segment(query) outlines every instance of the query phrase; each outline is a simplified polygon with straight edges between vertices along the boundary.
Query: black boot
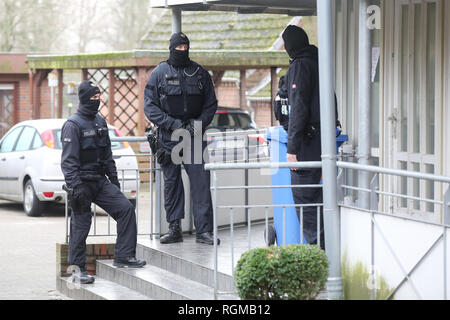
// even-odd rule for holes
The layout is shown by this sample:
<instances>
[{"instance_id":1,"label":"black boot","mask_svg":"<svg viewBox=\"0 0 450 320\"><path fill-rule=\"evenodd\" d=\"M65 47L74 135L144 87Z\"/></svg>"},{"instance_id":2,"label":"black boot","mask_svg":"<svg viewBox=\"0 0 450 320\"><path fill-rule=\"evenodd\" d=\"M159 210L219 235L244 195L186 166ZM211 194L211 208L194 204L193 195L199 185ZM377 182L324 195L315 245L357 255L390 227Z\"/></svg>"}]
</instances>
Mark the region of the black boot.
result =
<instances>
[{"instance_id":1,"label":"black boot","mask_svg":"<svg viewBox=\"0 0 450 320\"><path fill-rule=\"evenodd\" d=\"M72 281L82 284L91 284L95 282L95 278L88 273L84 267L80 267L79 270L73 270L72 273Z\"/></svg>"},{"instance_id":2,"label":"black boot","mask_svg":"<svg viewBox=\"0 0 450 320\"><path fill-rule=\"evenodd\" d=\"M180 242L183 242L183 238L181 226L181 221L179 220L175 220L169 224L169 231L167 234L160 238L160 243L163 244L168 244Z\"/></svg>"},{"instance_id":3,"label":"black boot","mask_svg":"<svg viewBox=\"0 0 450 320\"><path fill-rule=\"evenodd\" d=\"M119 268L140 268L146 265L146 261L137 259L134 257L131 257L127 258L115 258L113 264L115 266Z\"/></svg>"},{"instance_id":4,"label":"black boot","mask_svg":"<svg viewBox=\"0 0 450 320\"><path fill-rule=\"evenodd\" d=\"M212 232L208 232L204 233L196 234L196 242L210 245L214 245L214 236ZM217 238L217 245L220 245L220 240L221 239Z\"/></svg>"}]
</instances>

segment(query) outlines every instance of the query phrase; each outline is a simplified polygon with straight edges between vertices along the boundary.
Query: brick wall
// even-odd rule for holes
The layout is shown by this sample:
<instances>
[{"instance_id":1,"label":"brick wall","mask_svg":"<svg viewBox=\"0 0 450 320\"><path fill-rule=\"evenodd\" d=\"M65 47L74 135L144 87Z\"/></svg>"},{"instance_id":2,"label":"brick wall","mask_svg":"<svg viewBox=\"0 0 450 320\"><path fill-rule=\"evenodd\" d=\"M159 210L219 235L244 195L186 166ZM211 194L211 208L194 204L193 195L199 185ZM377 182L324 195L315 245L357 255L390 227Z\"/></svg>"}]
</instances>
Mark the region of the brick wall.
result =
<instances>
[{"instance_id":1,"label":"brick wall","mask_svg":"<svg viewBox=\"0 0 450 320\"><path fill-rule=\"evenodd\" d=\"M223 81L218 88L217 98L220 106L224 107L228 107L239 108L240 102L239 89L236 83L237 82L227 81Z\"/></svg>"},{"instance_id":2,"label":"brick wall","mask_svg":"<svg viewBox=\"0 0 450 320\"><path fill-rule=\"evenodd\" d=\"M41 97L41 104L40 117L41 119L45 119L52 118L51 113L51 91L49 86L48 88L48 81L44 80L42 83L40 91ZM54 110L55 118L57 114L56 109L56 100L55 102L55 107L54 105L55 111ZM56 92L57 90L55 88L55 98L56 96Z\"/></svg>"},{"instance_id":3,"label":"brick wall","mask_svg":"<svg viewBox=\"0 0 450 320\"><path fill-rule=\"evenodd\" d=\"M90 275L96 275L96 260L110 260L114 258L115 243L109 243L107 244L86 244L86 268ZM68 261L68 244L56 243L56 270L57 276L66 277L71 275L66 273L69 266Z\"/></svg>"},{"instance_id":4,"label":"brick wall","mask_svg":"<svg viewBox=\"0 0 450 320\"><path fill-rule=\"evenodd\" d=\"M31 95L28 76L22 76L16 80L17 88L17 103L16 107L17 113L17 122L19 122L32 119L32 111L30 99L30 95ZM45 80L42 85L41 90L41 118L51 118L51 95L47 80Z\"/></svg>"},{"instance_id":5,"label":"brick wall","mask_svg":"<svg viewBox=\"0 0 450 320\"><path fill-rule=\"evenodd\" d=\"M271 121L272 105L270 101L251 101L251 106L254 108L255 112L255 121L258 127L258 128L262 129L266 128L271 127Z\"/></svg>"},{"instance_id":6,"label":"brick wall","mask_svg":"<svg viewBox=\"0 0 450 320\"><path fill-rule=\"evenodd\" d=\"M30 90L28 77L23 79L21 79L18 85L17 106L16 105L17 111L17 118L18 122L31 119L32 115L32 110L30 106Z\"/></svg>"}]
</instances>

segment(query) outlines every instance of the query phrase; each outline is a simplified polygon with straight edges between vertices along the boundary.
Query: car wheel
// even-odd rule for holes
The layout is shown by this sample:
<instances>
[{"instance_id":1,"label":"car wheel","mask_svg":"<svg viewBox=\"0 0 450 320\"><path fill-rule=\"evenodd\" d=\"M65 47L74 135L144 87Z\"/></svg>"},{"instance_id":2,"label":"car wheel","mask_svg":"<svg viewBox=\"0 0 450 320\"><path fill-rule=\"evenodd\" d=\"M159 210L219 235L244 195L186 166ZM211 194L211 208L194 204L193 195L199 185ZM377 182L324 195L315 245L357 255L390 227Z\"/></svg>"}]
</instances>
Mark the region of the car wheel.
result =
<instances>
[{"instance_id":1,"label":"car wheel","mask_svg":"<svg viewBox=\"0 0 450 320\"><path fill-rule=\"evenodd\" d=\"M136 209L137 200L135 199L129 199L130 203L132 204L135 209Z\"/></svg>"},{"instance_id":2,"label":"car wheel","mask_svg":"<svg viewBox=\"0 0 450 320\"><path fill-rule=\"evenodd\" d=\"M41 216L44 207L44 203L38 199L35 193L31 180L29 180L25 183L24 190L24 200L23 202L24 210L27 215L28 216L33 217L37 217Z\"/></svg>"}]
</instances>

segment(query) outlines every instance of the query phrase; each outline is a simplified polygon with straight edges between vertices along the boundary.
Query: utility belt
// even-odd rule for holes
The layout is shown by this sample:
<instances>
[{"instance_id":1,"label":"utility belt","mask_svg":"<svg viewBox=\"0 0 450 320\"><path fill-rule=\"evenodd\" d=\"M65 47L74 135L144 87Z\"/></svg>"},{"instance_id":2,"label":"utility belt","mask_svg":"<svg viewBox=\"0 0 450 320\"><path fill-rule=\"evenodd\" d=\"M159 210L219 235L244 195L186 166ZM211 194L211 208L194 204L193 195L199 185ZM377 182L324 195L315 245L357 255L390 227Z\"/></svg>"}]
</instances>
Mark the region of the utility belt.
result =
<instances>
[{"instance_id":1,"label":"utility belt","mask_svg":"<svg viewBox=\"0 0 450 320\"><path fill-rule=\"evenodd\" d=\"M102 168L100 168L96 171L81 171L80 174L80 178L83 182L88 181L98 181L104 178L105 176L105 170Z\"/></svg>"}]
</instances>

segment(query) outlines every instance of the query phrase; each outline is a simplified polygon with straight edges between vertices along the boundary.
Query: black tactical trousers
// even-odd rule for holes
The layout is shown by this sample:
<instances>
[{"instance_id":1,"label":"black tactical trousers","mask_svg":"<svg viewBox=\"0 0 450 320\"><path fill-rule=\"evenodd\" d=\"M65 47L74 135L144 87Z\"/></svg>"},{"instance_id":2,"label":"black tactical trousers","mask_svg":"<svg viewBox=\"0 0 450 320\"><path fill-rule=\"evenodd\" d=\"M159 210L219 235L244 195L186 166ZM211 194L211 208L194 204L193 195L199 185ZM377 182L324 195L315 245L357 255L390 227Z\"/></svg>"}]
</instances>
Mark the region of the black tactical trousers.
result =
<instances>
[{"instance_id":1,"label":"black tactical trousers","mask_svg":"<svg viewBox=\"0 0 450 320\"><path fill-rule=\"evenodd\" d=\"M87 204L77 212L72 211L70 225L69 254L68 261L69 265L85 266L86 256L86 240L90 230L92 217L91 212L90 202L94 203L105 210L117 223L117 239L115 249L115 258L120 258L135 257L137 238L137 227L134 207L131 203L123 194L118 187L112 184L105 178L98 181L83 182L89 187L90 191L91 199L88 199L89 205Z\"/></svg>"},{"instance_id":2,"label":"black tactical trousers","mask_svg":"<svg viewBox=\"0 0 450 320\"><path fill-rule=\"evenodd\" d=\"M318 211L317 207L308 206L303 208L303 223L300 219L300 208L297 208L297 215L302 226L303 224L303 234L309 244L314 245L318 243L317 229L318 215ZM293 199L295 204L308 204L323 203L323 190L320 188L292 188ZM292 185L315 185L320 183L322 173L322 169L306 169L308 170L291 171L291 181ZM320 207L320 245L323 250L325 250L324 228L323 215L323 207Z\"/></svg>"},{"instance_id":3,"label":"black tactical trousers","mask_svg":"<svg viewBox=\"0 0 450 320\"><path fill-rule=\"evenodd\" d=\"M199 164L194 164L194 155L190 164L182 163L185 169L190 181L191 194L193 203L193 212L195 228L197 233L213 232L213 210L210 186L210 172L204 169L204 160ZM167 222L170 223L176 220L184 219L185 215L184 206L185 208L185 197L181 171L181 164L177 165L172 163L167 165L163 165L162 169L164 180L164 202ZM206 143L203 143L203 151L206 147Z\"/></svg>"}]
</instances>

